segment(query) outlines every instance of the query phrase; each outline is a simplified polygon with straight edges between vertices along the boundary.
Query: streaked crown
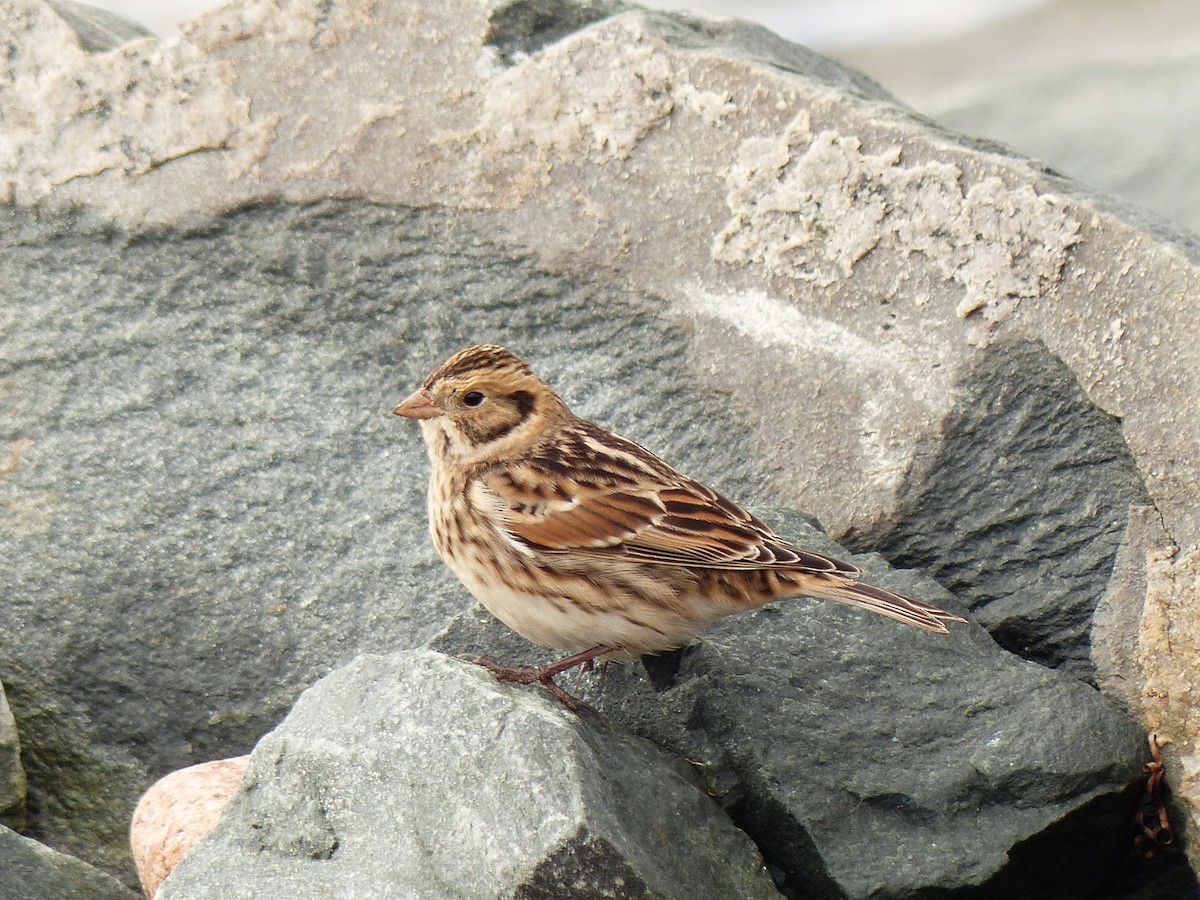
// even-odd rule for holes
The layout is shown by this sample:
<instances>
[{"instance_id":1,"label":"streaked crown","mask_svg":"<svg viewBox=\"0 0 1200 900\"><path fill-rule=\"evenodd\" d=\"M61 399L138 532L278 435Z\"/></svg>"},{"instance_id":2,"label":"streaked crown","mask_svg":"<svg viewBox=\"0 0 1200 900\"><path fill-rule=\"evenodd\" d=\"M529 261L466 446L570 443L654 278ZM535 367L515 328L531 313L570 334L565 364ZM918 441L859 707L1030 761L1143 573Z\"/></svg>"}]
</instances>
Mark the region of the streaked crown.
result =
<instances>
[{"instance_id":1,"label":"streaked crown","mask_svg":"<svg viewBox=\"0 0 1200 900\"><path fill-rule=\"evenodd\" d=\"M500 345L475 345L464 349L454 354L433 371L423 384L427 389L438 382L483 373L487 373L501 379L506 376L537 377L527 363Z\"/></svg>"}]
</instances>

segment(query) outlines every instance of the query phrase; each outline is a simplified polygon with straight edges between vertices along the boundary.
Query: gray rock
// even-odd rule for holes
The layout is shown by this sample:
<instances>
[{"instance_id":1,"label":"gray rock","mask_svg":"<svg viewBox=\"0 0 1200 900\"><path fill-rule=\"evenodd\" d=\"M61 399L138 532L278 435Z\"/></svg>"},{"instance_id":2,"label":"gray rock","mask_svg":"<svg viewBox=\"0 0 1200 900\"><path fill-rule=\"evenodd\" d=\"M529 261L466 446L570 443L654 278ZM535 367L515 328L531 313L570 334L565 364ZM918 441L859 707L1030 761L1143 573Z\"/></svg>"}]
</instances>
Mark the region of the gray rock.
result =
<instances>
[{"instance_id":1,"label":"gray rock","mask_svg":"<svg viewBox=\"0 0 1200 900\"><path fill-rule=\"evenodd\" d=\"M39 223L9 211L0 274L15 289L7 298L24 313L1 338L0 375L15 390L3 416L9 439L34 436L20 456L19 478L3 483L12 528L0 534L4 556L41 562L0 571L8 627L0 631L0 657L15 661L11 698L21 715L36 808L31 827L57 845L123 872L129 812L153 777L184 765L245 751L285 713L304 686L360 650L381 651L422 642L471 601L438 560L428 539L424 510L426 471L419 435L388 412L442 356L477 337L522 346L536 333L547 365L571 376L570 400L722 476L713 480L744 497L757 479L753 461L734 459L692 423L729 418L721 401L688 388L684 333L646 314L650 301L591 283L549 276L510 251L466 234L444 217L349 203L304 209L274 208L239 214L195 232L126 243L114 264L109 232L77 223ZM281 284L282 271L302 272L306 286ZM99 282L84 273L110 266Z\"/></svg>"},{"instance_id":2,"label":"gray rock","mask_svg":"<svg viewBox=\"0 0 1200 900\"><path fill-rule=\"evenodd\" d=\"M0 683L0 825L19 831L26 827L26 776L21 762L19 734L2 685Z\"/></svg>"},{"instance_id":3,"label":"gray rock","mask_svg":"<svg viewBox=\"0 0 1200 900\"><path fill-rule=\"evenodd\" d=\"M786 888L801 897L909 897L973 891L988 897L1090 897L1114 880L1127 856L1129 822L1143 774L1144 738L1139 727L1087 684L1014 657L975 626L951 626L950 636L931 635L825 601L803 599L724 619L711 628L704 643L682 653L676 673L665 658L655 668L659 689L636 667L611 666L603 674L559 679L611 721L698 765L713 793L761 848L768 863L786 874ZM545 659L477 610L461 616L434 644L445 652L488 655L513 664ZM931 580L860 558L875 583L949 607L955 602ZM846 553L794 514L772 509L764 518L803 547L846 557Z\"/></svg>"},{"instance_id":4,"label":"gray rock","mask_svg":"<svg viewBox=\"0 0 1200 900\"><path fill-rule=\"evenodd\" d=\"M621 0L549 0L539 3L530 3L517 0L495 0L491 4L484 41L487 45L496 49L506 64L514 64L552 43L592 23L636 7Z\"/></svg>"},{"instance_id":5,"label":"gray rock","mask_svg":"<svg viewBox=\"0 0 1200 900\"><path fill-rule=\"evenodd\" d=\"M245 784L215 827L160 888L160 900L221 897L288 898L596 898L778 898L752 844L688 776L686 768L638 740L620 736L602 726L587 726L547 697L495 682L480 669L425 650L383 657L362 657L306 691L286 720L256 747Z\"/></svg>"},{"instance_id":6,"label":"gray rock","mask_svg":"<svg viewBox=\"0 0 1200 900\"><path fill-rule=\"evenodd\" d=\"M969 604L975 621L985 626L1001 645L1026 658L1088 678L1094 678L1090 641L1093 614L1109 583L1119 543L1127 532L1130 507L1149 502L1134 460L1121 435L1119 422L1090 403L1068 369L1039 342L994 344L980 359L978 370L964 381L954 409L944 422L942 440L932 458L918 460L901 501L900 523L880 537L859 536L854 546L879 552L897 565L927 572Z\"/></svg>"},{"instance_id":7,"label":"gray rock","mask_svg":"<svg viewBox=\"0 0 1200 900\"><path fill-rule=\"evenodd\" d=\"M1136 670L1140 639L1140 622L1143 612L1143 603L1130 602L1130 598L1146 597L1149 579L1147 554L1141 548L1148 546L1161 546L1167 543L1162 531L1161 521L1153 507L1131 507L1129 528L1125 539L1118 548L1108 591L1098 604L1091 634L1093 658L1096 664L1099 686L1106 695L1127 709L1139 709L1140 684L1125 677Z\"/></svg>"},{"instance_id":8,"label":"gray rock","mask_svg":"<svg viewBox=\"0 0 1200 900\"><path fill-rule=\"evenodd\" d=\"M19 835L0 824L0 900L134 900L140 896L109 875L75 858L55 851L33 840Z\"/></svg>"},{"instance_id":9,"label":"gray rock","mask_svg":"<svg viewBox=\"0 0 1200 900\"><path fill-rule=\"evenodd\" d=\"M1114 69L1092 65L1061 72L1053 80L1029 77L1005 79L979 87L973 97L948 98L930 111L941 122L965 132L1003 140L1068 175L1126 199L1200 234L1200 192L1196 168L1179 149L1200 142L1200 52L1189 57L1136 63Z\"/></svg>"}]
</instances>

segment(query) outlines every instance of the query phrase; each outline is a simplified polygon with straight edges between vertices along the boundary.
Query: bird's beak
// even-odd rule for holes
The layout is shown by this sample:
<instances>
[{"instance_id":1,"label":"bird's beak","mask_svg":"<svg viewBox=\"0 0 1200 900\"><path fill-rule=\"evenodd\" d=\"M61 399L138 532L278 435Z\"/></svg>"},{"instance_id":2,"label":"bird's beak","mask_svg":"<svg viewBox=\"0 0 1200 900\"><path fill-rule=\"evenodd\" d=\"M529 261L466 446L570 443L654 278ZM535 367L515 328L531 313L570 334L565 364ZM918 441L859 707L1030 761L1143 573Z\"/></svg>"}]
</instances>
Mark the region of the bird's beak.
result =
<instances>
[{"instance_id":1,"label":"bird's beak","mask_svg":"<svg viewBox=\"0 0 1200 900\"><path fill-rule=\"evenodd\" d=\"M435 405L432 399L424 389L418 389L392 411L395 415L418 420L428 419L443 415L443 411Z\"/></svg>"}]
</instances>

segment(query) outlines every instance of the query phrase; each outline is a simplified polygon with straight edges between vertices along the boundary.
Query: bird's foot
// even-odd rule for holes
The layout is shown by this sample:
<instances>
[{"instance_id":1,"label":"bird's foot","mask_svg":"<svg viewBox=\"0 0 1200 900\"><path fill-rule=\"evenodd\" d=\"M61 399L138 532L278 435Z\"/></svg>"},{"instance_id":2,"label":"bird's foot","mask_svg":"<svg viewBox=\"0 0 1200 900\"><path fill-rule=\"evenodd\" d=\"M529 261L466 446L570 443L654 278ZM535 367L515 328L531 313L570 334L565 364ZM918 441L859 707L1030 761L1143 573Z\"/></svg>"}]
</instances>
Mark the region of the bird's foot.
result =
<instances>
[{"instance_id":1,"label":"bird's foot","mask_svg":"<svg viewBox=\"0 0 1200 900\"><path fill-rule=\"evenodd\" d=\"M575 713L587 705L553 681L555 676L574 667L590 664L595 658L611 651L608 646L597 646L585 651L541 667L503 665L485 657L474 658L474 663L487 669L499 680L525 685L541 684L568 709Z\"/></svg>"},{"instance_id":2,"label":"bird's foot","mask_svg":"<svg viewBox=\"0 0 1200 900\"><path fill-rule=\"evenodd\" d=\"M577 712L584 703L553 681L553 675L545 672L546 667L514 666L507 666L484 657L480 657L473 660L475 664L482 666L492 673L499 680L525 685L541 684L570 711Z\"/></svg>"}]
</instances>

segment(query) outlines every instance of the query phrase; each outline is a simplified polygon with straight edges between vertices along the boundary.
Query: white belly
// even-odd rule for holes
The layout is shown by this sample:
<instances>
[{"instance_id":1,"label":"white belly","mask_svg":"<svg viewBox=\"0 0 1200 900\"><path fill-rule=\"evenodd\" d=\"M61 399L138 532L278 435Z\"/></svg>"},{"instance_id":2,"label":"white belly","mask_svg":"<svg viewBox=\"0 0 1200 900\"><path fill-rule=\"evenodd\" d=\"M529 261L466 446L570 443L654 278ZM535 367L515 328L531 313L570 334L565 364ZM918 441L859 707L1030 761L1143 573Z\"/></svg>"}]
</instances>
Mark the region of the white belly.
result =
<instances>
[{"instance_id":1,"label":"white belly","mask_svg":"<svg viewBox=\"0 0 1200 900\"><path fill-rule=\"evenodd\" d=\"M619 609L586 608L563 596L551 597L541 593L535 594L500 585L484 584L469 574L457 573L478 601L508 627L535 644L575 653L601 644L623 649L637 655L687 643L695 634L674 616L654 615L651 627L632 620Z\"/></svg>"},{"instance_id":2,"label":"white belly","mask_svg":"<svg viewBox=\"0 0 1200 900\"><path fill-rule=\"evenodd\" d=\"M572 597L517 589L505 584L484 582L473 569L447 560L450 567L481 604L507 626L533 643L574 653L601 645L617 648L635 656L679 647L693 640L705 625L730 611L728 607L700 598L688 605L677 600L672 605L632 603L630 598L616 595L589 598L591 603L573 602ZM652 586L659 595L669 590L659 582ZM695 616L697 605L705 611Z\"/></svg>"}]
</instances>

